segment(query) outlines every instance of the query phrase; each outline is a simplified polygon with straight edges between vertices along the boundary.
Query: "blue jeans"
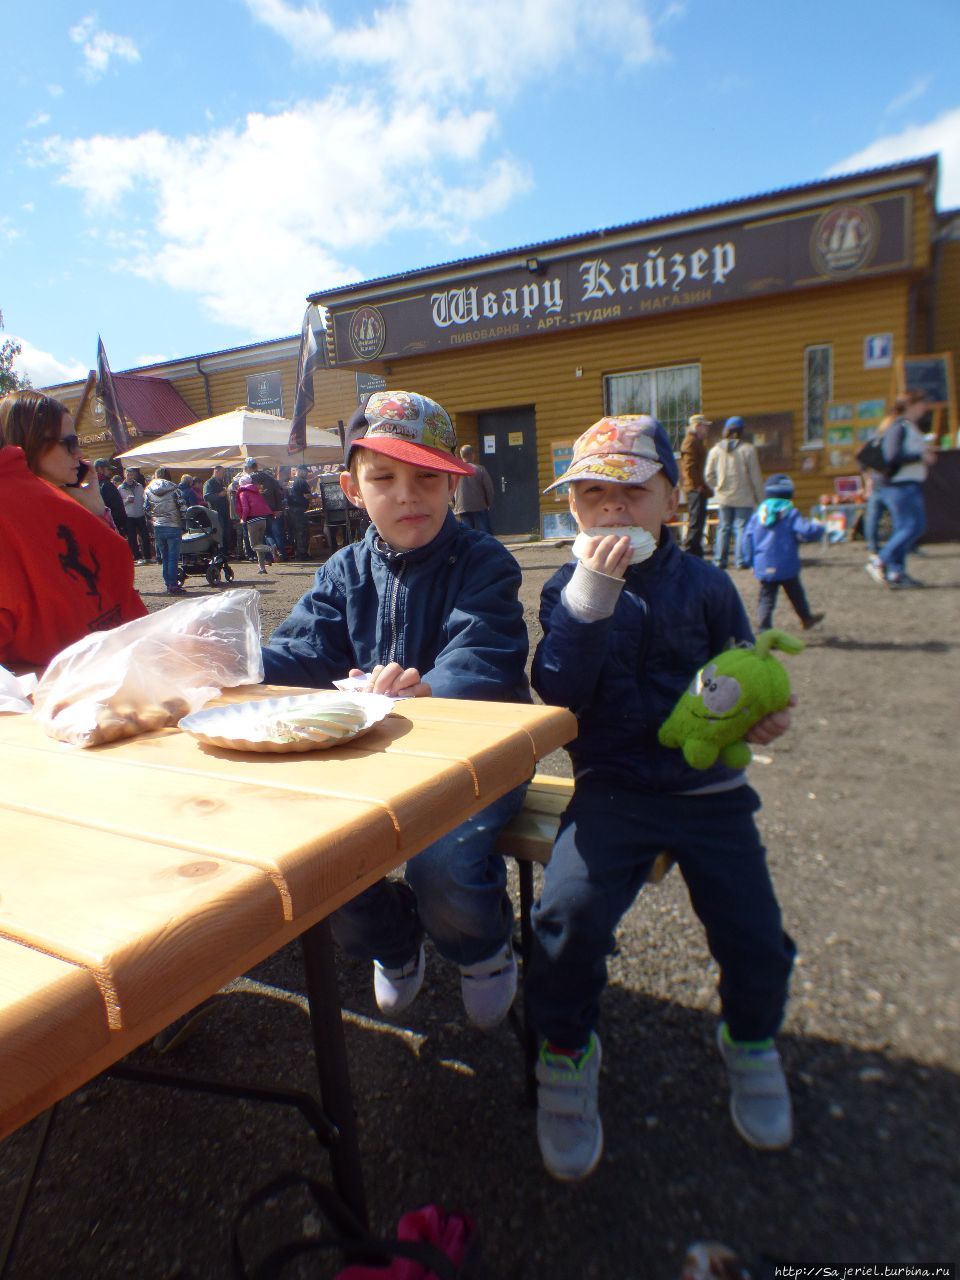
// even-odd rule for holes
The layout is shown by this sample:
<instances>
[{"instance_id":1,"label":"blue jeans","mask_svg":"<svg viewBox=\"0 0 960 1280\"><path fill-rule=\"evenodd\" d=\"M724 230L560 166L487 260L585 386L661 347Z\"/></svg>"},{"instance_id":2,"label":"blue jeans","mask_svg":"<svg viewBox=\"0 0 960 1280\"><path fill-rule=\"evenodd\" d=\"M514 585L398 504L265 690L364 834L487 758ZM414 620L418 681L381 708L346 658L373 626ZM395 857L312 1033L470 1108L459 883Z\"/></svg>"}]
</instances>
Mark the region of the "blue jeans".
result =
<instances>
[{"instance_id":1,"label":"blue jeans","mask_svg":"<svg viewBox=\"0 0 960 1280\"><path fill-rule=\"evenodd\" d=\"M161 562L164 584L169 591L179 586L178 578L179 560L182 537L182 530L173 526L155 525L153 530L155 543Z\"/></svg>"},{"instance_id":2,"label":"blue jeans","mask_svg":"<svg viewBox=\"0 0 960 1280\"><path fill-rule=\"evenodd\" d=\"M726 569L729 557L731 533L735 535L734 559L737 567L743 567L741 547L743 532L748 521L753 512L753 507L718 506L718 522L714 563L722 569Z\"/></svg>"},{"instance_id":3,"label":"blue jeans","mask_svg":"<svg viewBox=\"0 0 960 1280\"><path fill-rule=\"evenodd\" d=\"M724 1016L735 1040L762 1040L776 1033L783 1018L795 948L783 925L753 816L761 804L749 785L705 796L643 793L622 786L580 782L562 820L540 896L532 915L534 938L531 966L525 982L526 999L537 1031L559 1046L573 1050L586 1044L598 1020L600 995L606 982L606 956L614 950L614 930L640 891L658 853L667 848L673 853L720 970L719 988Z\"/></svg>"},{"instance_id":4,"label":"blue jeans","mask_svg":"<svg viewBox=\"0 0 960 1280\"><path fill-rule=\"evenodd\" d=\"M901 573L905 570L906 557L919 540L926 528L925 511L921 483L913 481L898 483L890 483L882 487L880 497L889 510L893 524L893 532L879 553L886 572Z\"/></svg>"},{"instance_id":5,"label":"blue jeans","mask_svg":"<svg viewBox=\"0 0 960 1280\"><path fill-rule=\"evenodd\" d=\"M283 559L285 550L285 527L283 514L274 514L267 519L267 528L264 542L276 548L279 559Z\"/></svg>"},{"instance_id":6,"label":"blue jeans","mask_svg":"<svg viewBox=\"0 0 960 1280\"><path fill-rule=\"evenodd\" d=\"M404 882L382 879L332 915L331 926L336 943L349 955L361 959L376 959L389 968L405 965L417 952L425 932L444 957L462 966L490 958L511 936L513 921L512 908L506 890L506 871L503 858L493 850L500 831L520 810L526 790L526 783L503 796L408 861Z\"/></svg>"},{"instance_id":7,"label":"blue jeans","mask_svg":"<svg viewBox=\"0 0 960 1280\"><path fill-rule=\"evenodd\" d=\"M887 505L882 492L882 486L875 484L868 497L863 520L863 535L869 549L875 556L880 551L879 537L879 525L882 514Z\"/></svg>"}]
</instances>

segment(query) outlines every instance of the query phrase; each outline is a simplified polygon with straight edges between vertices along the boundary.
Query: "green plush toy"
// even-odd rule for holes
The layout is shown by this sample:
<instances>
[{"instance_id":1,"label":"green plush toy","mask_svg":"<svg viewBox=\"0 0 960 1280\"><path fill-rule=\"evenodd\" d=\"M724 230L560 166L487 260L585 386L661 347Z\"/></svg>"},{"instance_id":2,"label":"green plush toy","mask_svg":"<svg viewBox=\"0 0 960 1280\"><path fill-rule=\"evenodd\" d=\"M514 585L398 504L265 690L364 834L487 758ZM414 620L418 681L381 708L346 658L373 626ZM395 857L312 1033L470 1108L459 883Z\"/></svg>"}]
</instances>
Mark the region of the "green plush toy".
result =
<instances>
[{"instance_id":1,"label":"green plush toy","mask_svg":"<svg viewBox=\"0 0 960 1280\"><path fill-rule=\"evenodd\" d=\"M688 764L697 769L707 769L719 759L732 768L743 768L751 761L751 749L743 739L751 727L766 715L787 708L790 696L790 682L785 668L771 653L772 648L798 654L805 646L803 641L779 630L762 631L754 646L741 645L724 651L699 671L659 731L659 741L666 747L680 747Z\"/></svg>"}]
</instances>

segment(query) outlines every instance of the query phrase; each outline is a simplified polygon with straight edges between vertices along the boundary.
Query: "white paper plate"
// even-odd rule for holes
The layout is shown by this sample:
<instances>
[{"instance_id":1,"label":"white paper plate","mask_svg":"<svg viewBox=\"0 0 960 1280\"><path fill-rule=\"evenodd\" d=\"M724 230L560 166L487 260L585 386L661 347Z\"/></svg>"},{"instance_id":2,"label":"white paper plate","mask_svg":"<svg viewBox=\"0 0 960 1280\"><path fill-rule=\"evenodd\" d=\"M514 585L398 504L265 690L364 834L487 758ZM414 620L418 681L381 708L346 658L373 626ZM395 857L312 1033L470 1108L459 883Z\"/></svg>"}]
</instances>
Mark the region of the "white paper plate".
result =
<instances>
[{"instance_id":1,"label":"white paper plate","mask_svg":"<svg viewBox=\"0 0 960 1280\"><path fill-rule=\"evenodd\" d=\"M276 753L302 752L339 746L356 739L389 714L395 700L380 694L346 694L329 690L312 693L238 703L203 709L181 719L178 726L205 744L233 750ZM340 733L328 732L315 726L296 731L278 729L278 722L289 717L323 712L331 704L340 707L350 705L363 714L363 724Z\"/></svg>"}]
</instances>

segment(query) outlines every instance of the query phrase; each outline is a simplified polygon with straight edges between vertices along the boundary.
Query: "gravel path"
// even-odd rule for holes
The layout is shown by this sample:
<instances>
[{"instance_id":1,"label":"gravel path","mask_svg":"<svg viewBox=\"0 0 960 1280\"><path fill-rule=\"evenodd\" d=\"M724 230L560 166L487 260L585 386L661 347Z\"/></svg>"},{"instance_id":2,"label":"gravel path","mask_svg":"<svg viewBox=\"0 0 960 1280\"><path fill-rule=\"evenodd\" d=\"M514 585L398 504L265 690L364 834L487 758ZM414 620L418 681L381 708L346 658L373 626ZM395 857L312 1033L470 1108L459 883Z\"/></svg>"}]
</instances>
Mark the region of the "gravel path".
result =
<instances>
[{"instance_id":1,"label":"gravel path","mask_svg":"<svg viewBox=\"0 0 960 1280\"><path fill-rule=\"evenodd\" d=\"M521 1054L508 1028L484 1035L464 1026L455 973L431 954L427 988L402 1029L377 1022L365 966L341 965L347 1034L373 1224L390 1235L401 1213L428 1200L468 1210L478 1221L482 1276L495 1280L673 1280L691 1239L722 1239L752 1259L762 1252L809 1265L935 1266L958 1262L960 1107L960 899L956 870L960 805L956 755L960 678L960 559L957 546L935 546L913 568L927 589L894 594L875 586L863 571L862 543L814 551L803 571L812 606L828 613L804 654L787 660L800 702L791 734L759 754L750 774L764 801L761 823L788 926L801 951L782 1045L794 1089L798 1138L788 1153L760 1154L741 1144L727 1117L724 1077L712 1043L717 1011L715 975L678 873L644 894L622 924L603 1010L605 1159L593 1178L574 1188L555 1184L541 1171L532 1115L523 1105ZM284 1168L323 1176L327 1162L300 1118L271 1109L100 1080L63 1102L11 1280L137 1277L147 1280L229 1277L229 1228L241 1198ZM243 995L222 1002L172 1058L182 1069L310 1088L313 1079L307 1022L297 1003ZM261 588L267 634L310 581L309 566L282 565L265 580L241 565L236 584ZM251 1254L317 1225L307 1202L281 1198L262 1211L248 1241ZM539 588L568 552L545 543L516 549L524 571L524 603L534 644ZM37 1122L0 1147L0 1206L9 1211ZM303 990L298 948L292 945L252 975L296 994ZM147 604L162 607L158 569L136 571ZM315 1261L293 1275L333 1276L337 1267ZM756 584L743 572L734 577L752 611ZM541 767L569 773L566 755L555 752ZM782 600L776 622L793 631L797 623Z\"/></svg>"}]
</instances>

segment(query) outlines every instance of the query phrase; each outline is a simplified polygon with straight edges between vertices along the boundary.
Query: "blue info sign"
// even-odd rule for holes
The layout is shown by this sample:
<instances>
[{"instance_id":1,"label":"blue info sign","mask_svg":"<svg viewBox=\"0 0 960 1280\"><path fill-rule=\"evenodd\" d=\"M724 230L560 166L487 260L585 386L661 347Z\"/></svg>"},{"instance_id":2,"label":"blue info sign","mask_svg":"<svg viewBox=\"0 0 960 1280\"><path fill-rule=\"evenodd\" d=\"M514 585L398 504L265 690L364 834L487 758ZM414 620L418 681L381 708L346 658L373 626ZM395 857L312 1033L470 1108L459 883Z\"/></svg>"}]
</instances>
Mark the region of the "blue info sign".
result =
<instances>
[{"instance_id":1,"label":"blue info sign","mask_svg":"<svg viewBox=\"0 0 960 1280\"><path fill-rule=\"evenodd\" d=\"M893 337L891 333L866 336L864 340L864 369L890 368L892 364L893 352Z\"/></svg>"}]
</instances>

